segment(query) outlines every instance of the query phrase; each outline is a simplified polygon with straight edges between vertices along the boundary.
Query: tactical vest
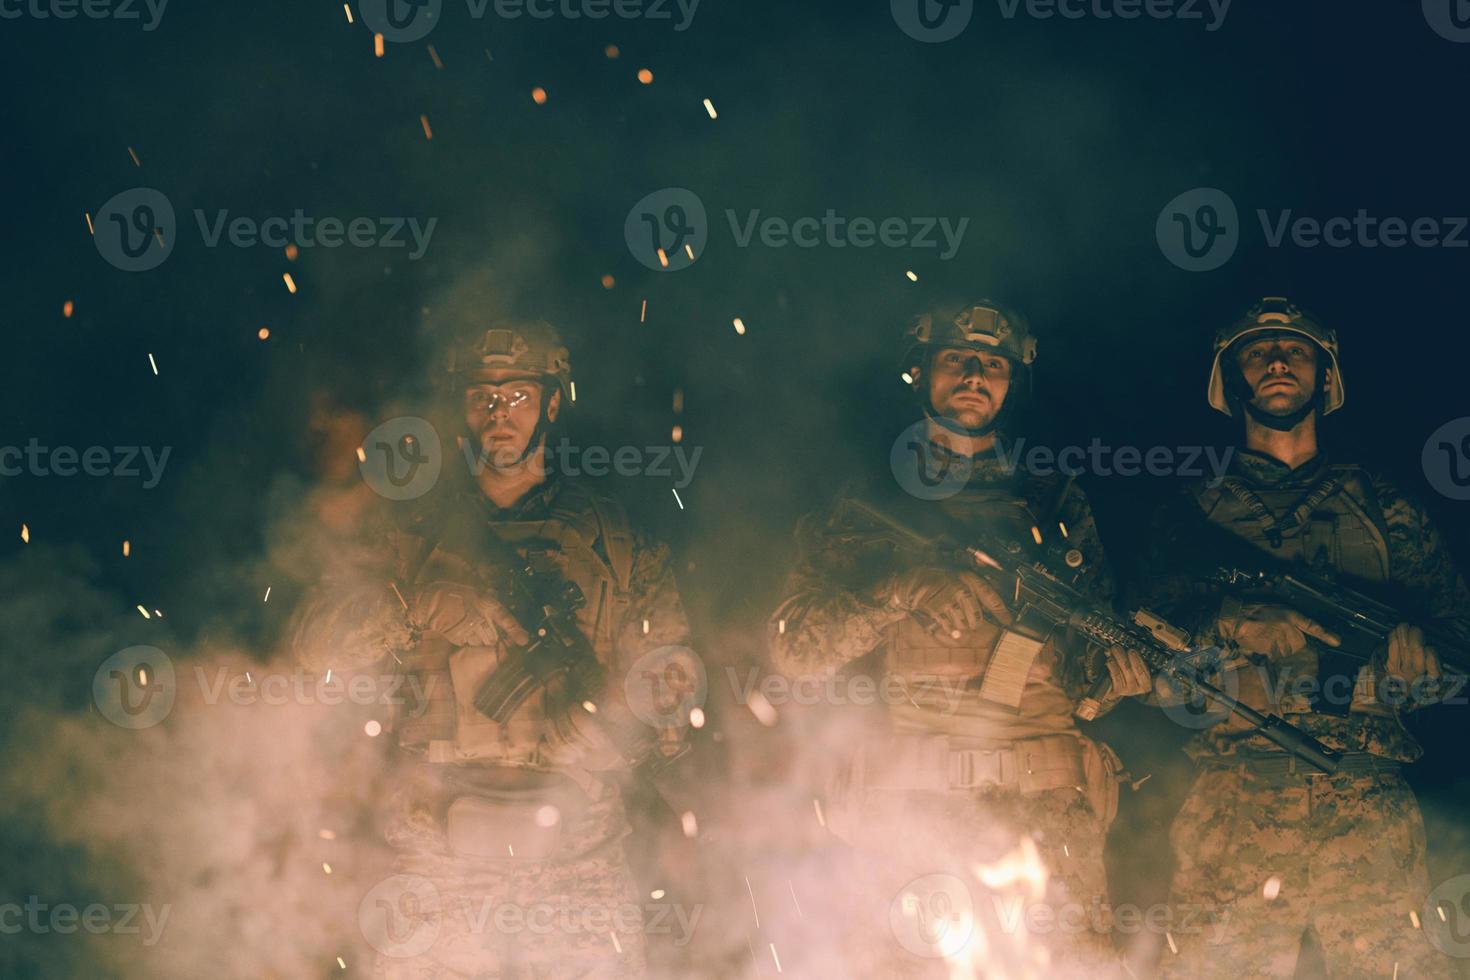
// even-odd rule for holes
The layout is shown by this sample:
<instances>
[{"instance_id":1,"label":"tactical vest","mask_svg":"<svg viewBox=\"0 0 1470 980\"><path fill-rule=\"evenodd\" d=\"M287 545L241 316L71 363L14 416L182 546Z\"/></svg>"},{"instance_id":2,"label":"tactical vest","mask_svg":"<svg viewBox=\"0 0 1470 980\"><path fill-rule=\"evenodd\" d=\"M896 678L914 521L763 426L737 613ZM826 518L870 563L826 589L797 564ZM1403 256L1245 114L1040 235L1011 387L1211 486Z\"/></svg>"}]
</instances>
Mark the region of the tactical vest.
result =
<instances>
[{"instance_id":1,"label":"tactical vest","mask_svg":"<svg viewBox=\"0 0 1470 980\"><path fill-rule=\"evenodd\" d=\"M1025 681L1038 652L1034 645L1006 642L997 647L1003 630L986 620L977 627L961 629L957 637L942 631L928 631L911 617L906 617L894 627L888 649L887 672L911 683L907 690L924 692L924 680L938 676L966 681L977 681L982 698L1011 709L1017 708ZM957 527L982 527L1009 540L1028 541L1039 521L1029 501L1004 489L967 489L939 503L947 519Z\"/></svg>"},{"instance_id":2,"label":"tactical vest","mask_svg":"<svg viewBox=\"0 0 1470 980\"><path fill-rule=\"evenodd\" d=\"M1302 565L1319 574L1349 576L1368 582L1387 582L1390 573L1386 523L1368 477L1357 465L1329 465L1313 482L1291 481L1283 486L1263 486L1229 476L1213 489L1200 488L1193 491L1206 519L1281 562ZM1371 675L1360 674L1358 663L1333 655L1330 649L1309 638L1306 648L1292 656L1275 658L1270 668L1284 692L1275 709L1286 715L1342 715L1348 712L1387 713L1374 702ZM1350 703L1314 701L1312 697L1290 691L1294 679L1315 678L1318 685L1327 685L1333 676L1347 680L1338 690L1352 692Z\"/></svg>"},{"instance_id":3,"label":"tactical vest","mask_svg":"<svg viewBox=\"0 0 1470 980\"><path fill-rule=\"evenodd\" d=\"M578 585L587 600L576 619L604 665L613 666L618 631L630 606L629 588L633 561L633 536L624 510L613 500L568 480L543 519L490 523L478 507L459 507L433 529L415 536L400 565L400 576L412 589L436 581L453 581L492 590L494 577L490 569L505 562L507 546L528 562L538 576L552 576ZM404 657L403 671L418 683L403 685L408 697L421 690L423 701L405 704L397 724L400 748L439 764L479 763L534 768L541 766L540 743L546 729L548 691L536 693L502 726L475 710L473 697L504 655L503 647L456 647L439 637L428 637ZM534 631L534 621L521 624Z\"/></svg>"},{"instance_id":4,"label":"tactical vest","mask_svg":"<svg viewBox=\"0 0 1470 980\"><path fill-rule=\"evenodd\" d=\"M1348 575L1369 582L1385 582L1390 574L1386 524L1370 480L1359 466L1333 463L1312 485L1292 484L1276 487L1255 485L1229 476L1216 488L1198 488L1193 492L1206 519L1281 561L1303 564L1316 571Z\"/></svg>"}]
</instances>

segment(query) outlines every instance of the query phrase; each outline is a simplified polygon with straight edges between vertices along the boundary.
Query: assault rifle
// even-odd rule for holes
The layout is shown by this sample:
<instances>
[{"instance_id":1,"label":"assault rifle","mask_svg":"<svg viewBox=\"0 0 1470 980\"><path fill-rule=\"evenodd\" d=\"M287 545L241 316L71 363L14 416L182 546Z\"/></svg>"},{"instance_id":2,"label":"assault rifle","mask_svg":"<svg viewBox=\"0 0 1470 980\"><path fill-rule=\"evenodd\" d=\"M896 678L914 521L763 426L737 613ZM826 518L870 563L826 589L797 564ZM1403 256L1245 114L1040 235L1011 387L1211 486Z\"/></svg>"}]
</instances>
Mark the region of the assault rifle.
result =
<instances>
[{"instance_id":1,"label":"assault rifle","mask_svg":"<svg viewBox=\"0 0 1470 980\"><path fill-rule=\"evenodd\" d=\"M1264 714L1197 676L1187 656L1193 648L1188 634L1146 610L1136 610L1130 623L1076 588L1084 560L1080 551L1061 542L1049 542L1036 527L1031 530L1035 547L969 530L965 542L946 534L927 534L865 500L847 499L844 507L891 535L906 548L923 554L930 560L978 574L1007 598L1014 619L1006 634L1018 633L1040 642L1062 627L1105 647L1119 646L1137 651L1149 668L1190 694L1223 707L1281 749L1332 775L1338 769L1338 756L1306 733L1274 715ZM1084 700L1077 714L1085 719L1095 716L1110 684L1105 674Z\"/></svg>"},{"instance_id":2,"label":"assault rifle","mask_svg":"<svg viewBox=\"0 0 1470 980\"><path fill-rule=\"evenodd\" d=\"M654 733L625 710L616 697L602 697L608 689L608 673L577 621L577 613L587 602L581 589L575 583L537 572L532 562L498 537L493 541L499 558L493 592L531 635L526 645L506 644L506 654L473 697L476 709L499 724L505 724L533 694L562 677L572 697L589 699L584 704L592 725L602 730L630 763L636 763L655 746L659 757L655 767L662 768L689 750L678 729L658 729L655 745Z\"/></svg>"},{"instance_id":3,"label":"assault rifle","mask_svg":"<svg viewBox=\"0 0 1470 980\"><path fill-rule=\"evenodd\" d=\"M1331 652L1359 661L1371 659L1397 625L1414 619L1395 607L1339 582L1298 568L1278 564L1273 566L1222 566L1205 576L1208 581L1221 585L1246 597L1269 598L1318 620L1341 636L1343 643ZM1470 654L1463 639L1434 626L1424 626L1423 630L1427 644L1436 650L1447 673L1470 676Z\"/></svg>"}]
</instances>

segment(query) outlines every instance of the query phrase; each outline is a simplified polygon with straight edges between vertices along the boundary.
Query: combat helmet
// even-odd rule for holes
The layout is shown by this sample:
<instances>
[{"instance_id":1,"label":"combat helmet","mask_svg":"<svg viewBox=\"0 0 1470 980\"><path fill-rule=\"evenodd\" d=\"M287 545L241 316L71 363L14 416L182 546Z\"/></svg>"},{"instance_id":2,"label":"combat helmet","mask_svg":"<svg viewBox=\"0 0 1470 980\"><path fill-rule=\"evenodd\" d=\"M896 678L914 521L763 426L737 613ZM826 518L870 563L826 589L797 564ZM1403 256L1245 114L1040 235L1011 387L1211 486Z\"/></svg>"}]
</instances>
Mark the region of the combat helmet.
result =
<instances>
[{"instance_id":1,"label":"combat helmet","mask_svg":"<svg viewBox=\"0 0 1470 980\"><path fill-rule=\"evenodd\" d=\"M1226 415L1235 415L1234 406L1242 402L1250 410L1249 392L1241 390L1244 383L1232 355L1232 348L1251 337L1262 334L1291 333L1307 338L1319 347L1325 358L1319 359L1317 392L1313 402L1290 420L1292 425L1313 408L1320 407L1324 416L1340 408L1345 400L1345 392L1338 360L1338 342L1336 332L1324 326L1285 297L1269 296L1259 301L1240 318L1216 332L1213 345L1213 358L1207 395L1210 406ZM1330 391L1323 391L1325 370L1331 370L1332 382Z\"/></svg>"}]
</instances>

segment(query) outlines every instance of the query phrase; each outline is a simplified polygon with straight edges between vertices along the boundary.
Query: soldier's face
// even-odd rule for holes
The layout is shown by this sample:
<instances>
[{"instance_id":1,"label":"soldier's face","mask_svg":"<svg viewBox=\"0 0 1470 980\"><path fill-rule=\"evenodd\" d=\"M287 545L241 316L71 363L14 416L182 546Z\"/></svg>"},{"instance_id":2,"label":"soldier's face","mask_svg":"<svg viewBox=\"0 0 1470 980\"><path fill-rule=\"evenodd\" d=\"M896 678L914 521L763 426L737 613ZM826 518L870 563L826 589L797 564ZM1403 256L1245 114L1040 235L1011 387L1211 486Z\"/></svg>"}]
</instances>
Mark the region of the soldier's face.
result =
<instances>
[{"instance_id":1,"label":"soldier's face","mask_svg":"<svg viewBox=\"0 0 1470 980\"><path fill-rule=\"evenodd\" d=\"M930 362L927 380L919 379L927 385L930 402L937 414L953 420L966 428L979 429L990 423L1001 409L1011 381L1012 367L1010 360L999 354L960 348L945 348L936 352Z\"/></svg>"},{"instance_id":2,"label":"soldier's face","mask_svg":"<svg viewBox=\"0 0 1470 980\"><path fill-rule=\"evenodd\" d=\"M1258 339L1242 345L1236 354L1236 363L1253 395L1253 402L1261 409L1274 415L1285 416L1299 410L1311 400L1316 392L1319 350L1315 343L1295 335L1283 335Z\"/></svg>"},{"instance_id":3,"label":"soldier's face","mask_svg":"<svg viewBox=\"0 0 1470 980\"><path fill-rule=\"evenodd\" d=\"M539 381L512 378L500 382L490 381L470 385L464 392L464 408L466 424L476 436L482 455L493 466L510 466L520 459L526 451L541 414L545 393ZM547 419L554 422L559 406L559 390L552 393L546 407Z\"/></svg>"}]
</instances>

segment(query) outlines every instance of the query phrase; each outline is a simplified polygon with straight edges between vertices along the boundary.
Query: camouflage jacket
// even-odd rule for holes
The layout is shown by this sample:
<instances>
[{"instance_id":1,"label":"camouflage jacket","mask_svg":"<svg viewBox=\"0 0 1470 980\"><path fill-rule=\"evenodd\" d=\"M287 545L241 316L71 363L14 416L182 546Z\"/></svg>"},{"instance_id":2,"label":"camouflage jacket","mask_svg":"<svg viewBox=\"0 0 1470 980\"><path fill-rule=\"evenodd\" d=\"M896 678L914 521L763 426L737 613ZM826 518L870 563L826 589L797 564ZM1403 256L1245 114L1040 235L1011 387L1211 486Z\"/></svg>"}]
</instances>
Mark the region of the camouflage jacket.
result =
<instances>
[{"instance_id":1,"label":"camouflage jacket","mask_svg":"<svg viewBox=\"0 0 1470 980\"><path fill-rule=\"evenodd\" d=\"M316 672L334 668L341 673L379 668L409 675L410 682L398 691L407 701L395 715L399 746L430 761L557 769L563 756L548 753L548 740L560 714L580 708L563 698L583 696L548 688L538 691L502 726L473 709L473 695L508 653L505 645L453 647L440 636L422 634L408 613L416 591L429 582L452 581L495 595L511 548L545 576L577 583L587 600L576 619L606 671L608 697L622 697L624 679L639 659L661 648L688 644L688 631L667 546L629 527L621 507L611 498L574 480L553 478L509 509L498 509L473 486L443 490L414 503L388 505L365 523L354 546L335 560L324 581L306 598L293 623L293 646L300 663ZM535 622L521 622L534 634Z\"/></svg>"},{"instance_id":2,"label":"camouflage jacket","mask_svg":"<svg viewBox=\"0 0 1470 980\"><path fill-rule=\"evenodd\" d=\"M1294 470L1267 455L1245 450L1236 453L1218 486L1194 482L1157 508L1147 542L1139 600L1193 633L1198 646L1224 645L1215 627L1222 605L1242 601L1201 578L1214 566L1259 561L1300 566L1320 576L1340 577L1349 587L1386 596L1412 620L1470 637L1470 594L1423 507L1386 478L1360 466L1334 463L1323 453ZM1272 710L1337 750L1369 752L1407 762L1422 753L1401 722L1401 711L1428 702L1405 699L1385 704L1381 666L1347 660L1313 638L1302 653L1282 659L1243 649ZM1277 751L1268 741L1220 726L1198 735L1188 750L1195 758L1248 751ZM1337 694L1330 704L1328 678L1335 674Z\"/></svg>"},{"instance_id":3,"label":"camouflage jacket","mask_svg":"<svg viewBox=\"0 0 1470 980\"><path fill-rule=\"evenodd\" d=\"M1101 651L1079 643L1049 641L1028 669L1019 703L999 708L980 698L981 681L1001 630L988 622L956 639L927 637L909 614L888 604L880 595L886 582L905 565L907 560L862 531L846 526L842 503L855 495L886 505L895 496L875 482L848 485L827 511L806 516L796 528L797 560L788 577L782 602L770 620L770 652L775 668L789 678L859 677L893 687L896 696L883 698L898 729L1005 739L1075 730L1072 711L1095 677L1105 671ZM1104 601L1112 596L1112 579L1087 499L1077 486L1061 477L1038 477L1006 465L1000 452L975 458L967 484L947 499L923 501L905 498L897 505L935 517L962 536L965 526L985 526L992 532L1022 504L1022 524L1065 525L1068 543L1082 551L1089 572L1081 587ZM1029 536L1029 526L1016 533Z\"/></svg>"}]
</instances>

